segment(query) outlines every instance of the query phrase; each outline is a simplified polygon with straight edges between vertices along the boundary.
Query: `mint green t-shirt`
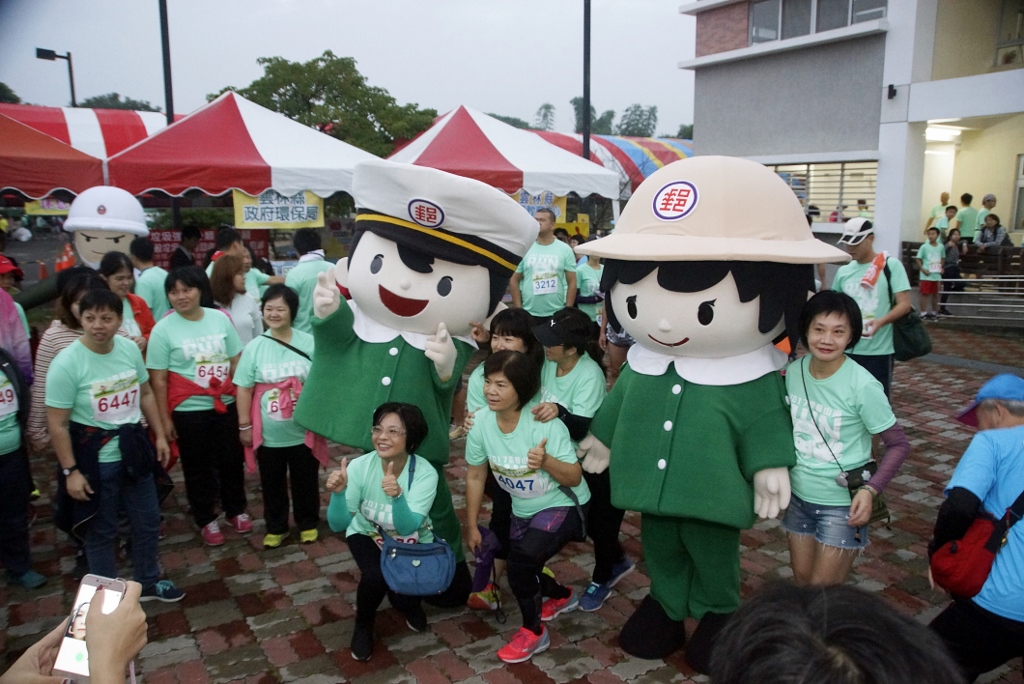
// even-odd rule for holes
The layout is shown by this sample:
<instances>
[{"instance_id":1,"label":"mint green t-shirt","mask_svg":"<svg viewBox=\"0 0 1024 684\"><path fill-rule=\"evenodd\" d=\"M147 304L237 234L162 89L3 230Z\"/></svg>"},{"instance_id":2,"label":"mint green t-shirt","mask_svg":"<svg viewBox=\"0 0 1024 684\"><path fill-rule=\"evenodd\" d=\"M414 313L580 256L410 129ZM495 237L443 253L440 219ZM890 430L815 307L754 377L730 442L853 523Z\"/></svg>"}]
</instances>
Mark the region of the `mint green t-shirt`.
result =
<instances>
[{"instance_id":1,"label":"mint green t-shirt","mask_svg":"<svg viewBox=\"0 0 1024 684\"><path fill-rule=\"evenodd\" d=\"M167 271L157 266L153 266L142 271L135 284L135 294L142 298L148 305L155 321L159 321L171 308L165 293L165 286Z\"/></svg>"},{"instance_id":2,"label":"mint green t-shirt","mask_svg":"<svg viewBox=\"0 0 1024 684\"><path fill-rule=\"evenodd\" d=\"M232 381L238 386L250 388L259 383L276 383L289 377L296 377L304 384L312 362L269 338L269 333L256 337L244 347ZM261 400L262 438L264 446L273 447L287 447L302 444L305 439L305 429L296 424L293 418L285 418L281 413L279 400L280 388L263 392ZM289 344L312 357L314 348L313 335L294 329Z\"/></svg>"},{"instance_id":3,"label":"mint green t-shirt","mask_svg":"<svg viewBox=\"0 0 1024 684\"><path fill-rule=\"evenodd\" d=\"M861 285L861 280L871 264L863 264L853 261L838 269L831 289L844 292L850 296L857 302L865 322L885 316L892 310L886 276L880 272L874 288L866 288ZM885 355L894 354L892 326L887 324L869 338L863 337L850 353L862 355ZM903 263L890 257L887 261L892 277L892 294L911 290L910 285Z\"/></svg>"},{"instance_id":4,"label":"mint green t-shirt","mask_svg":"<svg viewBox=\"0 0 1024 684\"><path fill-rule=\"evenodd\" d=\"M14 302L14 304L20 320L22 324L27 338L31 338L31 331L23 308L21 304Z\"/></svg>"},{"instance_id":5,"label":"mint green t-shirt","mask_svg":"<svg viewBox=\"0 0 1024 684\"><path fill-rule=\"evenodd\" d=\"M245 281L246 293L258 302L261 301L262 294L269 287L267 284L270 276L263 272L255 268L251 268L245 274Z\"/></svg>"},{"instance_id":6,"label":"mint green t-shirt","mask_svg":"<svg viewBox=\"0 0 1024 684\"><path fill-rule=\"evenodd\" d=\"M319 273L327 271L333 264L324 260L314 260L299 263L288 272L285 278L285 284L295 290L299 298L299 306L295 319L292 323L292 328L306 332L312 332L311 324L313 291L316 286Z\"/></svg>"},{"instance_id":7,"label":"mint green t-shirt","mask_svg":"<svg viewBox=\"0 0 1024 684\"><path fill-rule=\"evenodd\" d=\"M532 245L515 271L523 276L519 284L523 308L533 316L548 317L564 307L567 288L566 272L576 272L576 259L572 248L558 240L548 245L542 245L536 242Z\"/></svg>"},{"instance_id":8,"label":"mint green t-shirt","mask_svg":"<svg viewBox=\"0 0 1024 684\"><path fill-rule=\"evenodd\" d=\"M350 461L347 466L348 482L345 492L347 508L354 515L347 529L347 535L360 534L380 538L375 525L379 525L397 541L405 543L421 542L430 544L435 538L429 526L429 514L437 491L438 473L423 457L417 457L411 487L409 481L409 470L413 456L408 459L397 480L411 512L424 517L418 531L410 535L398 535L393 522L392 499L385 494L381 485L384 474L382 461L374 450Z\"/></svg>"},{"instance_id":9,"label":"mint green t-shirt","mask_svg":"<svg viewBox=\"0 0 1024 684\"><path fill-rule=\"evenodd\" d=\"M921 260L923 269L927 269L930 273L927 275L922 272L920 276L920 280L935 281L940 281L942 278L942 266L945 255L945 246L937 242L934 246L929 242L925 242L919 247L916 258Z\"/></svg>"},{"instance_id":10,"label":"mint green t-shirt","mask_svg":"<svg viewBox=\"0 0 1024 684\"><path fill-rule=\"evenodd\" d=\"M992 212L987 208L983 207L978 210L976 221L976 230L980 230L985 227L985 217Z\"/></svg>"},{"instance_id":11,"label":"mint green t-shirt","mask_svg":"<svg viewBox=\"0 0 1024 684\"><path fill-rule=\"evenodd\" d=\"M842 506L851 504L848 489L834 482L841 469L846 472L871 460L871 437L895 425L896 419L880 383L863 367L848 358L832 376L823 380L815 379L808 370L810 356L805 356L788 365L785 380L793 425L797 462L790 472L792 492L805 501L816 504Z\"/></svg>"},{"instance_id":12,"label":"mint green t-shirt","mask_svg":"<svg viewBox=\"0 0 1024 684\"><path fill-rule=\"evenodd\" d=\"M542 366L540 402L551 402L563 406L572 414L591 419L600 407L606 395L606 380L603 368L587 354L584 354L570 372L561 377L557 377L557 364L546 360ZM574 450L577 443L573 442Z\"/></svg>"},{"instance_id":13,"label":"mint green t-shirt","mask_svg":"<svg viewBox=\"0 0 1024 684\"><path fill-rule=\"evenodd\" d=\"M218 310L203 308L203 318L197 321L191 321L174 312L158 321L152 331L147 349L146 367L152 370L166 370L179 374L203 387L209 387L211 378L228 378L230 374L230 359L241 352L242 344L234 327L226 315ZM214 398L205 396L193 396L182 402L175 410L180 411L194 411L213 410ZM225 404L233 403L235 398L225 395L221 397Z\"/></svg>"},{"instance_id":14,"label":"mint green t-shirt","mask_svg":"<svg viewBox=\"0 0 1024 684\"><path fill-rule=\"evenodd\" d=\"M549 508L575 506L570 498L558 489L558 484L545 470L535 471L528 468L528 451L546 438L546 452L560 461L571 463L578 462L567 428L559 419L541 423L534 419L528 408L524 407L515 430L506 434L499 429L495 413L488 409L479 411L475 417L475 423L467 439L465 453L467 464L480 465L489 462L498 484L512 495L513 512L518 518L529 519L538 513ZM584 479L573 489L581 505L590 500L590 492Z\"/></svg>"},{"instance_id":15,"label":"mint green t-shirt","mask_svg":"<svg viewBox=\"0 0 1024 684\"><path fill-rule=\"evenodd\" d=\"M488 406L484 394L484 364L481 362L471 373L467 382L467 387L466 410L469 412L475 412Z\"/></svg>"},{"instance_id":16,"label":"mint green t-shirt","mask_svg":"<svg viewBox=\"0 0 1024 684\"><path fill-rule=\"evenodd\" d=\"M89 350L81 340L77 340L59 353L52 362L47 373L45 393L45 406L62 409L71 409L70 421L107 430L116 429L119 425L138 423L141 419L141 387L149 378L141 353L135 343L124 337L114 336L114 350L104 355ZM99 463L119 462L121 458L118 440L115 436L98 453Z\"/></svg>"},{"instance_id":17,"label":"mint green t-shirt","mask_svg":"<svg viewBox=\"0 0 1024 684\"><path fill-rule=\"evenodd\" d=\"M19 401L13 385L5 373L0 372L0 456L10 453L18 449L21 445L22 440L20 424L18 420Z\"/></svg>"},{"instance_id":18,"label":"mint green t-shirt","mask_svg":"<svg viewBox=\"0 0 1024 684\"><path fill-rule=\"evenodd\" d=\"M965 238L973 238L978 228L978 210L969 206L960 209L955 217L960 221L960 228L961 236Z\"/></svg>"},{"instance_id":19,"label":"mint green t-shirt","mask_svg":"<svg viewBox=\"0 0 1024 684\"><path fill-rule=\"evenodd\" d=\"M131 307L131 302L125 297L122 301L123 306L122 323L122 327L130 337L142 337L141 329L135 318L134 313Z\"/></svg>"},{"instance_id":20,"label":"mint green t-shirt","mask_svg":"<svg viewBox=\"0 0 1024 684\"><path fill-rule=\"evenodd\" d=\"M577 275L578 295L586 297L592 296L599 291L600 281L604 268L603 264L599 269L594 269L586 263L578 266L576 271ZM602 307L601 303L586 304L580 303L577 307L589 316L592 321L598 322L598 316Z\"/></svg>"}]
</instances>

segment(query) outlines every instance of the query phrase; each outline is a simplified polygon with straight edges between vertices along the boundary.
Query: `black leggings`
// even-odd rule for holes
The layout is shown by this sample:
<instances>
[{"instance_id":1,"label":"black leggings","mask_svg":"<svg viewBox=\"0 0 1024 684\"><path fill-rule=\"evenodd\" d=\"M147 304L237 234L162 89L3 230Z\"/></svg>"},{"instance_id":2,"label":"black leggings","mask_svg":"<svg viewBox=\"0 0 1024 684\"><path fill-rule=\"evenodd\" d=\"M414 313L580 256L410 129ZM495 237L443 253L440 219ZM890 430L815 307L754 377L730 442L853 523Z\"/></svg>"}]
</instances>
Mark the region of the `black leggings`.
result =
<instances>
[{"instance_id":1,"label":"black leggings","mask_svg":"<svg viewBox=\"0 0 1024 684\"><path fill-rule=\"evenodd\" d=\"M264 502L264 516L268 533L280 535L287 534L289 527L289 479L291 494L291 504L296 524L300 531L315 530L319 522L320 499L319 494L319 463L309 447L304 444L286 447L273 447L261 446L256 453Z\"/></svg>"},{"instance_id":2,"label":"black leggings","mask_svg":"<svg viewBox=\"0 0 1024 684\"><path fill-rule=\"evenodd\" d=\"M347 537L347 544L360 570L361 576L357 590L356 621L359 625L372 628L375 620L376 613L386 594L392 606L406 615L420 606L420 597L399 594L391 590L386 583L380 568L381 550L370 536L356 533Z\"/></svg>"},{"instance_id":3,"label":"black leggings","mask_svg":"<svg viewBox=\"0 0 1024 684\"><path fill-rule=\"evenodd\" d=\"M172 418L177 436L188 501L196 523L200 528L217 519L216 504L218 497L226 517L233 517L245 512L247 503L244 488L244 453L238 434L238 418L236 404L227 405L227 412L222 414L214 410L196 411L173 411Z\"/></svg>"},{"instance_id":4,"label":"black leggings","mask_svg":"<svg viewBox=\"0 0 1024 684\"><path fill-rule=\"evenodd\" d=\"M613 506L611 502L610 475L608 469L600 473L591 473L584 471L583 475L591 494L587 512L587 532L594 545L595 565L592 581L598 584L603 584L611 579L613 566L624 558L624 552L619 540L619 533L625 512Z\"/></svg>"},{"instance_id":5,"label":"black leggings","mask_svg":"<svg viewBox=\"0 0 1024 684\"><path fill-rule=\"evenodd\" d=\"M580 518L575 508L569 508L564 520L558 528L548 531L529 527L520 538L511 541L507 567L509 585L519 605L523 619L523 626L536 633L540 632L542 598L562 599L570 595L570 590L542 572L544 565L568 543L578 536L581 526Z\"/></svg>"}]
</instances>

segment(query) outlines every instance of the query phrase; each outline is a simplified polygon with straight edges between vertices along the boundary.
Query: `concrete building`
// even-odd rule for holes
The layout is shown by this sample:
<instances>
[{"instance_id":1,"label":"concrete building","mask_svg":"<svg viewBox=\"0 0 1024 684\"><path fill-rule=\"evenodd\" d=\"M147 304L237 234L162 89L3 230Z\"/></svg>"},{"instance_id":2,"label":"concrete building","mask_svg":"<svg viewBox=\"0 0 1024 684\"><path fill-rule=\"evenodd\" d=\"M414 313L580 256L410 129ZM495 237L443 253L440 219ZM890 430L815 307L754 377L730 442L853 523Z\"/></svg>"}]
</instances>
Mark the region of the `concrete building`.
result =
<instances>
[{"instance_id":1,"label":"concrete building","mask_svg":"<svg viewBox=\"0 0 1024 684\"><path fill-rule=\"evenodd\" d=\"M828 219L866 215L876 220L881 248L896 251L901 240L920 240L925 223L944 190L957 205L961 194L972 193L977 209L988 192L997 195L996 212L1019 246L1024 215L1024 0L699 0L681 5L679 12L696 17L696 55L678 64L695 72L694 150L697 155L723 154L747 157L775 167L807 205L817 205L821 213L814 226L817 232L838 232L840 223Z\"/></svg>"}]
</instances>

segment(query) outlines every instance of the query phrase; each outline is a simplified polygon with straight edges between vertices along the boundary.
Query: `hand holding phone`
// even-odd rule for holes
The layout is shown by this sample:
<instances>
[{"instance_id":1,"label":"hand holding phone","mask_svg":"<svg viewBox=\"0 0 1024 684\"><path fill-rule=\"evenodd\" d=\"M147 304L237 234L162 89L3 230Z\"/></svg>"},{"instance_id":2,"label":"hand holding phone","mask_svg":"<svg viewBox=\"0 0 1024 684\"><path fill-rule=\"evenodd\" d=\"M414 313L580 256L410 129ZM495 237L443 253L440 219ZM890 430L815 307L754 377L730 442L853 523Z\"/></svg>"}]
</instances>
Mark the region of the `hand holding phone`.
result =
<instances>
[{"instance_id":1,"label":"hand holding phone","mask_svg":"<svg viewBox=\"0 0 1024 684\"><path fill-rule=\"evenodd\" d=\"M88 682L90 676L88 644L91 640L87 639L90 612L97 612L102 624L102 614L110 614L117 608L127 589L127 583L123 580L106 578L87 573L80 584L53 669L54 674L78 681ZM99 590L100 601L93 605L93 599ZM95 636L103 636L101 632Z\"/></svg>"},{"instance_id":2,"label":"hand holding phone","mask_svg":"<svg viewBox=\"0 0 1024 684\"><path fill-rule=\"evenodd\" d=\"M147 643L147 629L146 616L139 602L142 587L138 582L128 581L126 585L126 590L117 607L110 614L100 610L90 610L86 622L86 643L88 648L91 672L90 679L93 684L103 684L108 681L123 683L125 668ZM99 589L91 600L98 605L105 605L105 595L109 590Z\"/></svg>"}]
</instances>

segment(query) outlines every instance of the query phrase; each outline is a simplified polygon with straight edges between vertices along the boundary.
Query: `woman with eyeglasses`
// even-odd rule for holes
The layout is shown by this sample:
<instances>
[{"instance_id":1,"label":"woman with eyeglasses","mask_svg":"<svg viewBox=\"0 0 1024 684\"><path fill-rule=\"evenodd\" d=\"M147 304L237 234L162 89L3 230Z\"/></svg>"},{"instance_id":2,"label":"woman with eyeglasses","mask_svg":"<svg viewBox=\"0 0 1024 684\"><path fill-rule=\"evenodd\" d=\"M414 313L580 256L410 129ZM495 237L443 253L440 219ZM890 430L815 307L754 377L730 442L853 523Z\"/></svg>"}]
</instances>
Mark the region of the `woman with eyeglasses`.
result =
<instances>
[{"instance_id":1,"label":"woman with eyeglasses","mask_svg":"<svg viewBox=\"0 0 1024 684\"><path fill-rule=\"evenodd\" d=\"M420 410L411 404L390 402L377 407L373 416L372 440L375 450L352 460L351 465L343 458L341 467L329 475L325 488L332 493L327 515L330 528L336 532L346 530L347 544L360 569L361 577L357 591L356 622L351 643L351 657L362 662L370 659L373 647L373 629L377 610L386 594L392 606L403 613L410 628L418 632L427 630L427 621L418 596L398 594L388 588L380 568L382 542L378 526L400 543L429 543L435 540L428 515L437 490L437 471L424 459L414 454L427 435L428 425Z\"/></svg>"}]
</instances>

